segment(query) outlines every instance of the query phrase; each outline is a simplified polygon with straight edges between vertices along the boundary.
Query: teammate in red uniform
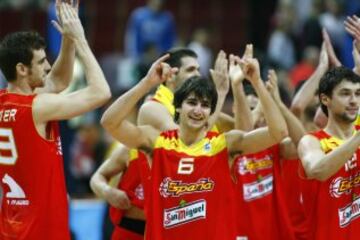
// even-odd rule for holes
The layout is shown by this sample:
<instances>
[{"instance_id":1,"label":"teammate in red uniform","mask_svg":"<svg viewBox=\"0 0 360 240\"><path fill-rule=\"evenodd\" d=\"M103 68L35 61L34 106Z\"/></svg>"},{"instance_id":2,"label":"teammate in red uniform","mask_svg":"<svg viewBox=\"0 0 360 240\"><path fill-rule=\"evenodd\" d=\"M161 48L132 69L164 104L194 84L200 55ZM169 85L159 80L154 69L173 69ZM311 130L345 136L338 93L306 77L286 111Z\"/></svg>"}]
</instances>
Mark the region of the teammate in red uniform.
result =
<instances>
[{"instance_id":1,"label":"teammate in red uniform","mask_svg":"<svg viewBox=\"0 0 360 240\"><path fill-rule=\"evenodd\" d=\"M63 95L43 92L54 92L56 86L48 74L51 69L46 57L44 41L38 34L30 32L21 32L10 34L3 39L0 46L0 67L8 82L8 87L0 92L0 172L2 196L0 216L0 238L6 240L15 240L70 239L68 219L68 202L64 178L61 146L57 123L57 120L68 119L96 108L103 104L111 97L109 88L101 70L86 41L83 29L78 16L76 8L67 3L57 1L57 6L59 13L59 21L56 25L59 31L73 42L77 53L85 68L89 86L79 91Z\"/></svg>"},{"instance_id":2,"label":"teammate in red uniform","mask_svg":"<svg viewBox=\"0 0 360 240\"><path fill-rule=\"evenodd\" d=\"M303 193L304 206L308 224L309 239L319 240L346 239L358 239L359 235L360 223L359 199L360 189L358 182L360 174L360 153L359 149L360 143L360 134L355 127L354 122L358 113L360 101L360 77L350 70L343 67L337 67L328 71L321 80L319 84L319 96L322 109L328 116L328 123L324 129L305 136L301 139L298 149L305 175L309 180L304 184Z\"/></svg>"},{"instance_id":3,"label":"teammate in red uniform","mask_svg":"<svg viewBox=\"0 0 360 240\"><path fill-rule=\"evenodd\" d=\"M147 176L149 176L149 169L146 156L141 152L134 149L129 151L125 146L120 145L100 167L93 176L90 182L91 187L96 194L98 196L106 200L110 205L110 218L115 227L112 236L112 240L129 239L139 240L144 238L145 223L144 206L144 196L145 198L144 185L148 181ZM112 187L107 184L110 178L120 173L122 173L120 181L116 187Z\"/></svg>"},{"instance_id":4,"label":"teammate in red uniform","mask_svg":"<svg viewBox=\"0 0 360 240\"><path fill-rule=\"evenodd\" d=\"M161 133L149 125L137 127L124 120L127 114L141 97L153 87L168 78L174 70L162 62L167 56L154 63L147 76L136 86L117 100L103 115L102 124L114 137L130 147L136 147L152 152L153 159L151 173L152 179L150 197L147 205L148 211L148 225L146 231L147 239L235 239L236 220L234 215L236 206L234 201L233 184L230 176L228 154L239 151L248 152L255 151L269 146L282 139L287 133L284 120L260 79L258 68L254 67L258 62L252 58L246 65L247 72L254 85L258 89L261 100L269 110L265 115L269 120L269 130L263 128L247 134L240 131L233 131L222 134L207 131L208 119L215 109L217 94L213 85L207 80L195 77L188 80L175 92L174 105L176 110L175 117L179 124L180 129ZM224 81L225 85L230 83Z\"/></svg>"}]
</instances>

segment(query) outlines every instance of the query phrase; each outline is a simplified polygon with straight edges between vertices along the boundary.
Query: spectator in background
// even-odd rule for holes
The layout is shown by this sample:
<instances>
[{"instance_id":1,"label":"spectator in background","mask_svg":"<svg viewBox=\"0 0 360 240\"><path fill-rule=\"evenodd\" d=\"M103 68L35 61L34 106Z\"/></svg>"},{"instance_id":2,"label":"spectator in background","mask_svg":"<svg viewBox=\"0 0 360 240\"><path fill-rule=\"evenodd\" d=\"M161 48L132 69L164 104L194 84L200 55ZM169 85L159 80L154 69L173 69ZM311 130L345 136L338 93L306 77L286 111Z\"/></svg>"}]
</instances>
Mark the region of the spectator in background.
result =
<instances>
[{"instance_id":1,"label":"spectator in background","mask_svg":"<svg viewBox=\"0 0 360 240\"><path fill-rule=\"evenodd\" d=\"M275 30L271 33L268 46L268 56L270 61L274 66L278 68L287 70L291 69L294 65L296 60L295 49L291 34L293 18L293 11L290 5L283 5L285 6L280 6L275 15L276 26Z\"/></svg>"},{"instance_id":2,"label":"spectator in background","mask_svg":"<svg viewBox=\"0 0 360 240\"><path fill-rule=\"evenodd\" d=\"M208 29L203 28L199 28L194 31L193 37L191 42L189 43L188 48L191 49L197 54L198 58L199 65L201 66L200 71L202 76L208 76L208 70L209 68L210 70L213 59L213 54L210 48L209 47L209 39L210 41Z\"/></svg>"},{"instance_id":3,"label":"spectator in background","mask_svg":"<svg viewBox=\"0 0 360 240\"><path fill-rule=\"evenodd\" d=\"M301 61L297 64L292 69L290 72L290 78L292 86L293 87L297 86L299 83L301 81L309 78L314 71L318 63L319 59L319 50L317 47L307 46L303 52L303 57Z\"/></svg>"},{"instance_id":4,"label":"spectator in background","mask_svg":"<svg viewBox=\"0 0 360 240\"><path fill-rule=\"evenodd\" d=\"M345 17L342 11L342 6L340 2L340 0L328 0L324 2L325 4L325 12L322 13L319 17L319 19L321 26L327 30L333 43L334 49L338 56L343 46L345 39L345 30L343 26L343 21L344 23Z\"/></svg>"},{"instance_id":5,"label":"spectator in background","mask_svg":"<svg viewBox=\"0 0 360 240\"><path fill-rule=\"evenodd\" d=\"M87 197L92 194L89 184L90 178L95 171L100 165L105 155L107 148L106 144L102 137L101 131L99 128L98 124L92 123L85 123L80 126L78 130L74 141L71 147L70 156L71 160L70 171L73 176L75 185L73 190L70 194L76 197Z\"/></svg>"},{"instance_id":6,"label":"spectator in background","mask_svg":"<svg viewBox=\"0 0 360 240\"><path fill-rule=\"evenodd\" d=\"M149 45L155 45L158 55L173 47L176 40L176 33L174 20L172 14L162 9L165 0L148 0L146 6L140 7L133 11L130 17L125 35L125 51L127 56L137 60L141 58L144 52Z\"/></svg>"}]
</instances>

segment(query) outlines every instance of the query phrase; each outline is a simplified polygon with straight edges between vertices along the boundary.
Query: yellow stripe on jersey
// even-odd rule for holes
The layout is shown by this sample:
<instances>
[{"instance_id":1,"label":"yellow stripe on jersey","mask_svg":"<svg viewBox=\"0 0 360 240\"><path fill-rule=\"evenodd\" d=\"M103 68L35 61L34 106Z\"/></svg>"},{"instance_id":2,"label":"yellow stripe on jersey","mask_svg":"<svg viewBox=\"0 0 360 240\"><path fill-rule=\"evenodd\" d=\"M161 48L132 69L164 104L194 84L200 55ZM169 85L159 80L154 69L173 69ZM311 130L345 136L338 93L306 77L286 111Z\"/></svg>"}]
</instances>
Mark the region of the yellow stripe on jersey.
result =
<instances>
[{"instance_id":1,"label":"yellow stripe on jersey","mask_svg":"<svg viewBox=\"0 0 360 240\"><path fill-rule=\"evenodd\" d=\"M331 136L330 138L325 138L320 140L321 147L324 152L326 153L332 150L333 150L339 146L344 143L344 140ZM354 130L353 133L354 134L358 131L356 130Z\"/></svg>"},{"instance_id":2,"label":"yellow stripe on jersey","mask_svg":"<svg viewBox=\"0 0 360 240\"><path fill-rule=\"evenodd\" d=\"M161 148L167 150L173 150L179 153L184 153L190 156L195 156L193 157L202 156L211 156L215 155L223 150L227 147L225 137L222 133L220 135L210 138L205 138L198 142L190 146L186 146L179 138L173 137L166 137L161 135L156 139L155 144L155 149L159 149Z\"/></svg>"},{"instance_id":3,"label":"yellow stripe on jersey","mask_svg":"<svg viewBox=\"0 0 360 240\"><path fill-rule=\"evenodd\" d=\"M359 126L360 126L360 114L358 114L356 119L354 123L354 125Z\"/></svg>"},{"instance_id":4,"label":"yellow stripe on jersey","mask_svg":"<svg viewBox=\"0 0 360 240\"><path fill-rule=\"evenodd\" d=\"M129 162L138 158L139 154L137 149L132 148L131 150L130 148L129 155Z\"/></svg>"},{"instance_id":5,"label":"yellow stripe on jersey","mask_svg":"<svg viewBox=\"0 0 360 240\"><path fill-rule=\"evenodd\" d=\"M320 140L321 147L324 152L327 153L330 151L331 151L336 148L343 143L343 140L339 139L335 137L330 137L332 138L325 138Z\"/></svg>"},{"instance_id":6,"label":"yellow stripe on jersey","mask_svg":"<svg viewBox=\"0 0 360 240\"><path fill-rule=\"evenodd\" d=\"M172 116L174 116L175 112L175 107L174 109L173 103L174 95L172 91L164 85L162 83L157 89L153 98L159 102L164 105L171 115Z\"/></svg>"}]
</instances>

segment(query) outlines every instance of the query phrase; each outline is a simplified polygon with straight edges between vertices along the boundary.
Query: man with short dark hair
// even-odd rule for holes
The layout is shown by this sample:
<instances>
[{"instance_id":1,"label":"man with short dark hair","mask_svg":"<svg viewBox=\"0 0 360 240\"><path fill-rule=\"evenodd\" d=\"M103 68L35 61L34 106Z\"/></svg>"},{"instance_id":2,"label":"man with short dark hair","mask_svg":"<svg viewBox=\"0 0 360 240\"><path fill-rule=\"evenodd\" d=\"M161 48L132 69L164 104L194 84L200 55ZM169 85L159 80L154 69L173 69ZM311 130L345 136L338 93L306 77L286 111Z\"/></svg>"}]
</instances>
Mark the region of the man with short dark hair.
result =
<instances>
[{"instance_id":1,"label":"man with short dark hair","mask_svg":"<svg viewBox=\"0 0 360 240\"><path fill-rule=\"evenodd\" d=\"M72 118L94 109L105 103L111 96L109 88L100 67L90 49L85 37L84 30L78 17L77 6L58 0L56 4L59 12L59 22L54 25L65 36L73 42L77 53L84 66L88 84L84 89L68 94L56 94L60 90L48 75L51 71L51 67L46 58L44 40L37 33L29 32L12 33L5 37L0 45L0 67L3 71L8 82L8 88L0 90L0 169L1 187L3 194L1 201L0 220L0 238L4 240L40 240L44 239L61 240L70 240L68 217L68 202L63 170L62 151L57 121Z\"/></svg>"}]
</instances>

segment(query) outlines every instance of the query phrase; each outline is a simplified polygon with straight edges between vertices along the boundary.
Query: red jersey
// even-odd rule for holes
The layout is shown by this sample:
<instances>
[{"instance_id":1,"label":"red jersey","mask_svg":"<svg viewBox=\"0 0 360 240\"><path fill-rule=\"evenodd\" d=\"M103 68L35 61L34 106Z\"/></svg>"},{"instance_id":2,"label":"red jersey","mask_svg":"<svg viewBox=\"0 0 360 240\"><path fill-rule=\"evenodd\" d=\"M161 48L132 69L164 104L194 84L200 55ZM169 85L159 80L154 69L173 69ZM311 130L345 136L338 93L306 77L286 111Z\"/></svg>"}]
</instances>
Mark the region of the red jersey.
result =
<instances>
[{"instance_id":1,"label":"red jersey","mask_svg":"<svg viewBox=\"0 0 360 240\"><path fill-rule=\"evenodd\" d=\"M293 159L289 160L283 160L282 162L281 171L284 195L286 199L285 203L286 203L287 208L295 234L297 240L303 240L308 239L307 234L306 219L303 204L301 189L301 179L299 175L299 164L301 164L300 159Z\"/></svg>"},{"instance_id":2,"label":"red jersey","mask_svg":"<svg viewBox=\"0 0 360 240\"><path fill-rule=\"evenodd\" d=\"M295 238L288 212L286 207L282 184L282 179L280 172L279 144L258 153L244 155L240 155L235 159L234 166L237 182L237 188L236 188L238 203L238 234L239 239L260 240L264 239L277 240L282 239L291 240Z\"/></svg>"},{"instance_id":3,"label":"red jersey","mask_svg":"<svg viewBox=\"0 0 360 240\"><path fill-rule=\"evenodd\" d=\"M320 240L334 240L343 239L352 240L359 239L360 233L360 155L359 148L354 154L338 172L325 181L311 180L303 181L302 189L306 216L308 225L309 239ZM311 134L319 139L322 149L326 153L335 149L343 143L343 140L337 138L329 135L323 129Z\"/></svg>"},{"instance_id":4,"label":"red jersey","mask_svg":"<svg viewBox=\"0 0 360 240\"><path fill-rule=\"evenodd\" d=\"M224 135L212 132L208 132L205 138L189 147L180 140L177 130L163 132L156 141L153 153L151 172L151 190L149 199L146 203L148 209L146 235L146 240L181 240L185 239L208 240L234 240L236 227L234 188L230 173L226 143Z\"/></svg>"},{"instance_id":5,"label":"red jersey","mask_svg":"<svg viewBox=\"0 0 360 240\"><path fill-rule=\"evenodd\" d=\"M42 138L36 130L32 115L32 105L35 95L23 95L8 93L4 89L0 93L0 169L1 187L3 191L0 216L0 229L1 239L8 240L29 240L56 239L63 240L70 239L68 219L68 203L64 177L62 153L57 122L48 122L47 127L47 139Z\"/></svg>"},{"instance_id":6,"label":"red jersey","mask_svg":"<svg viewBox=\"0 0 360 240\"><path fill-rule=\"evenodd\" d=\"M143 179L142 175L146 175L145 171L148 167L146 155L141 152L134 149L130 150L130 151L130 161L127 169L121 178L118 184L117 188L125 191L131 201L132 205L142 209L144 208L144 195ZM114 225L118 225L120 222L123 215L125 214L126 210L118 209L114 207L110 206L110 216L112 221Z\"/></svg>"}]
</instances>

